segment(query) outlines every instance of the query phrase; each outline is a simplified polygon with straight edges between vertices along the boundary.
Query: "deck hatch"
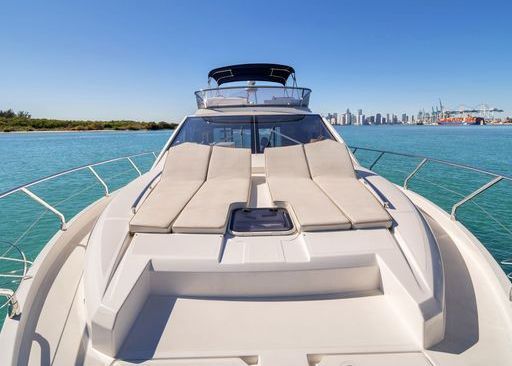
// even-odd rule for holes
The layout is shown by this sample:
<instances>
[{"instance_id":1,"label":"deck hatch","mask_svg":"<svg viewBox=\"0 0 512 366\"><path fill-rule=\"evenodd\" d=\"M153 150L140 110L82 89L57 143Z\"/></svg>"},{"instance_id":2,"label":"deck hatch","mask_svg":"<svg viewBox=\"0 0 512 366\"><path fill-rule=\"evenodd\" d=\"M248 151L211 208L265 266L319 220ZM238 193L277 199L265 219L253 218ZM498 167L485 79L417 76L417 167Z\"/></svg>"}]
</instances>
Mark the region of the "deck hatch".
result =
<instances>
[{"instance_id":1,"label":"deck hatch","mask_svg":"<svg viewBox=\"0 0 512 366\"><path fill-rule=\"evenodd\" d=\"M278 232L283 234L291 232L294 228L293 223L286 209L282 208L245 208L233 210L232 214L230 230L234 233L260 233Z\"/></svg>"}]
</instances>

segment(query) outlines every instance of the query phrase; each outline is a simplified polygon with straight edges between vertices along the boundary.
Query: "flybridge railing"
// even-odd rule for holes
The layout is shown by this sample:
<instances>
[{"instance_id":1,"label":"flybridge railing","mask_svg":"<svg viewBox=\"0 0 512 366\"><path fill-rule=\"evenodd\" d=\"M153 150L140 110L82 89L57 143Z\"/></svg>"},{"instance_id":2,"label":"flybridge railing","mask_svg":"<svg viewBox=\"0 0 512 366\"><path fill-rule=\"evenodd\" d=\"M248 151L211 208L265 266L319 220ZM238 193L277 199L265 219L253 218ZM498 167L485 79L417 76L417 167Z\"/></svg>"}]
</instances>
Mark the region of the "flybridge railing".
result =
<instances>
[{"instance_id":1,"label":"flybridge railing","mask_svg":"<svg viewBox=\"0 0 512 366\"><path fill-rule=\"evenodd\" d=\"M0 194L0 215L2 219L0 223L0 289L0 298L6 298L4 302L0 302L0 312L8 308L8 316L14 317L20 314L16 298L15 292L21 281L27 278L27 272L32 262L28 257L34 259L50 238L59 230L66 230L70 218L74 216L90 204L120 188L150 169L157 157L156 152L145 152L137 154L115 158L66 170L14 188ZM57 224L50 216L59 219ZM3 319L0 313L0 327ZM71 200L77 198L77 203Z\"/></svg>"},{"instance_id":2,"label":"flybridge railing","mask_svg":"<svg viewBox=\"0 0 512 366\"><path fill-rule=\"evenodd\" d=\"M199 109L210 108L244 107L250 106L299 107L308 107L311 91L311 89L298 87L277 86L263 85L249 85L245 86L237 86L203 89L195 92L197 106Z\"/></svg>"},{"instance_id":3,"label":"flybridge railing","mask_svg":"<svg viewBox=\"0 0 512 366\"><path fill-rule=\"evenodd\" d=\"M512 243L512 177L473 167L448 161L416 155L354 146L350 146L352 152L360 164L393 182L418 193L435 203L449 213L452 219L460 222L467 228L483 243L512 279L512 261L509 248Z\"/></svg>"}]
</instances>

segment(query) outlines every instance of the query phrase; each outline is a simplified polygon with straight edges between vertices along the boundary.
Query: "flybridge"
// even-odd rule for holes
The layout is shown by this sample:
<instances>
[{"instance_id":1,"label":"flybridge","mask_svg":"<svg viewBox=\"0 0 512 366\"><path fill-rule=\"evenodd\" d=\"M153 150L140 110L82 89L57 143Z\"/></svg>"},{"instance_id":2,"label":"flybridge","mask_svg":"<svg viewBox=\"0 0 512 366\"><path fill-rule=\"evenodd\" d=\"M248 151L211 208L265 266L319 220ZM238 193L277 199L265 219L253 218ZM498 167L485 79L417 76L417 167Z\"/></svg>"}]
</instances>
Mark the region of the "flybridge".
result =
<instances>
[{"instance_id":1,"label":"flybridge","mask_svg":"<svg viewBox=\"0 0 512 366\"><path fill-rule=\"evenodd\" d=\"M308 108L311 89L297 87L294 67L284 65L261 63L226 66L214 69L208 73L208 82L209 88L200 90L195 92L198 109L215 108L258 106L272 106ZM227 83L246 81L248 85L223 87L220 86ZM256 85L256 82L270 82L281 84L280 86L264 85ZM212 80L216 83L216 87L210 87ZM286 86L291 77L292 86Z\"/></svg>"}]
</instances>

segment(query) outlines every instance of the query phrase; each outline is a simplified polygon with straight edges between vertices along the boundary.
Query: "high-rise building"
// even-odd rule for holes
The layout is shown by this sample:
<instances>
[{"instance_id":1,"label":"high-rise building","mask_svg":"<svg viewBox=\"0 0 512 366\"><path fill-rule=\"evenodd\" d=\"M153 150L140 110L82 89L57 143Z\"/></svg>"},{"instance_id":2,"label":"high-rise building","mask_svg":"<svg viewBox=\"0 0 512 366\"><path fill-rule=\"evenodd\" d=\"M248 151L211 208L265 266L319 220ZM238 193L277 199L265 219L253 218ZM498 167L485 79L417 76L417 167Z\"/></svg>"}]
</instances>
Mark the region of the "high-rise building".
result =
<instances>
[{"instance_id":1,"label":"high-rise building","mask_svg":"<svg viewBox=\"0 0 512 366\"><path fill-rule=\"evenodd\" d=\"M390 115L388 112L386 115L386 123L391 123L391 120Z\"/></svg>"},{"instance_id":2,"label":"high-rise building","mask_svg":"<svg viewBox=\"0 0 512 366\"><path fill-rule=\"evenodd\" d=\"M363 123L362 116L363 115L362 113L362 109L358 109L357 111L357 115L356 119L355 124L360 125L364 124Z\"/></svg>"},{"instance_id":3,"label":"high-rise building","mask_svg":"<svg viewBox=\"0 0 512 366\"><path fill-rule=\"evenodd\" d=\"M352 115L349 109L347 108L345 115L346 124L352 124Z\"/></svg>"},{"instance_id":4,"label":"high-rise building","mask_svg":"<svg viewBox=\"0 0 512 366\"><path fill-rule=\"evenodd\" d=\"M377 113L375 116L375 124L379 124L378 125L382 124L382 117L380 113Z\"/></svg>"},{"instance_id":5,"label":"high-rise building","mask_svg":"<svg viewBox=\"0 0 512 366\"><path fill-rule=\"evenodd\" d=\"M408 121L407 114L405 113L402 114L401 122L403 123L407 123Z\"/></svg>"}]
</instances>

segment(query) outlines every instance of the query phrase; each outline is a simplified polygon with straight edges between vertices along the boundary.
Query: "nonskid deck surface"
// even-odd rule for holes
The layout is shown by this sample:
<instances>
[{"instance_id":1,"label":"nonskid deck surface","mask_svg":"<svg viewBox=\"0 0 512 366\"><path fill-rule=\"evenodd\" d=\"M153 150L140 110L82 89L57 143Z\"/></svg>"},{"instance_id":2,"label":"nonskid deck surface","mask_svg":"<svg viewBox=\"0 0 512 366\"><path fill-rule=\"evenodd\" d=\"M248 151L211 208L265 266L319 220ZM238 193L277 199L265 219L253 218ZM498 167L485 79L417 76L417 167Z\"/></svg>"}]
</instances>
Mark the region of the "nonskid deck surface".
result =
<instances>
[{"instance_id":1,"label":"nonskid deck surface","mask_svg":"<svg viewBox=\"0 0 512 366\"><path fill-rule=\"evenodd\" d=\"M248 356L294 349L300 354L325 352L346 353L361 351L372 352L393 349L401 351L417 350L412 335L383 295L376 295L363 297L320 300L286 301L231 301L175 298L164 296L151 296L148 300L130 332L118 357L129 360L159 358L191 357Z\"/></svg>"}]
</instances>

